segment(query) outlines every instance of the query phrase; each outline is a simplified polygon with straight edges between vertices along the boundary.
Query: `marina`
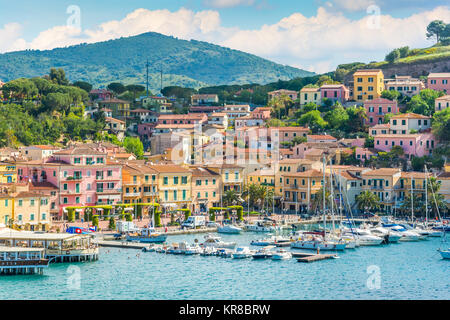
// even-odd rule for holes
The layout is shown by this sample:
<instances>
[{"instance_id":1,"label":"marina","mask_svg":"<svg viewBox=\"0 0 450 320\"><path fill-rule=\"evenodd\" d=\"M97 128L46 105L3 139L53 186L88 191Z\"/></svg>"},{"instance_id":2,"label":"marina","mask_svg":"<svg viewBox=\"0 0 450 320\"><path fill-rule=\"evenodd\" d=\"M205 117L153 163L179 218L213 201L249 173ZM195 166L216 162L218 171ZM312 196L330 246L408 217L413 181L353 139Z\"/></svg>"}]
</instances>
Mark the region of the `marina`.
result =
<instances>
[{"instance_id":1,"label":"marina","mask_svg":"<svg viewBox=\"0 0 450 320\"><path fill-rule=\"evenodd\" d=\"M308 263L298 263L296 259L317 253L285 249L293 254L292 258L279 261L271 259L235 259L210 256L162 254L155 252L144 253L137 249L133 250L110 247L100 247L100 259L94 262L75 264L80 268L81 282L80 289L72 289L66 286L69 263L51 264L44 275L4 277L0 277L0 299L24 298L29 299L80 299L88 295L91 299L387 299L449 299L448 261L443 260L436 249L440 243L440 238L430 238L424 241L396 243L385 245L360 247L355 250L346 250L338 254L341 259L330 259ZM237 246L247 246L256 251L258 247L249 245L251 241L262 238L260 233L246 232L239 235L220 235L222 242L235 242ZM379 290L369 289L366 284L369 276L366 269L371 266L377 266L380 270L381 286ZM197 234L169 236L169 243L195 243L196 239L200 241L203 237Z\"/></svg>"}]
</instances>

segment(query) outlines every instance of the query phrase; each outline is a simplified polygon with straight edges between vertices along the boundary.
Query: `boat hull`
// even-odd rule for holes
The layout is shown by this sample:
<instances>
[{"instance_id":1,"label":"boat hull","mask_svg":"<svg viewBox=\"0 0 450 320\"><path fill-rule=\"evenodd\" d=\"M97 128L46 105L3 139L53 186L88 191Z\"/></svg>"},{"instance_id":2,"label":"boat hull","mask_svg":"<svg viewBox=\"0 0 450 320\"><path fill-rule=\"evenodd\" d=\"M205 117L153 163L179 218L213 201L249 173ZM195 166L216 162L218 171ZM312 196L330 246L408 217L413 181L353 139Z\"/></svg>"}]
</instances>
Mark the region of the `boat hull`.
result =
<instances>
[{"instance_id":1,"label":"boat hull","mask_svg":"<svg viewBox=\"0 0 450 320\"><path fill-rule=\"evenodd\" d=\"M441 250L443 251L439 251L443 259L450 259L450 250Z\"/></svg>"},{"instance_id":2,"label":"boat hull","mask_svg":"<svg viewBox=\"0 0 450 320\"><path fill-rule=\"evenodd\" d=\"M127 241L137 241L143 243L163 243L166 241L167 237L166 235L159 235L157 236L150 237L134 236L127 236Z\"/></svg>"},{"instance_id":3,"label":"boat hull","mask_svg":"<svg viewBox=\"0 0 450 320\"><path fill-rule=\"evenodd\" d=\"M344 243L335 244L333 243L331 244L313 241L296 241L291 244L291 247L295 249L301 249L316 250L318 249L322 251L334 250L338 250L340 251L345 250L346 244Z\"/></svg>"}]
</instances>

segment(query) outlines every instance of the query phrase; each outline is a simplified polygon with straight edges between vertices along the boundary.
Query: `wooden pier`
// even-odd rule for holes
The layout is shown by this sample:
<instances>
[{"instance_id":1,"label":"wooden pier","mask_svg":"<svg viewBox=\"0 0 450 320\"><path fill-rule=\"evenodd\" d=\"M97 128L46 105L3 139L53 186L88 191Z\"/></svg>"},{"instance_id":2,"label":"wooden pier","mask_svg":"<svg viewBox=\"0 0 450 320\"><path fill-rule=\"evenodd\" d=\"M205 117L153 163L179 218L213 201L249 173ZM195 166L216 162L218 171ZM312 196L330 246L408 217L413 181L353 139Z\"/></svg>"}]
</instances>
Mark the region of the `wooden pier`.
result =
<instances>
[{"instance_id":1,"label":"wooden pier","mask_svg":"<svg viewBox=\"0 0 450 320\"><path fill-rule=\"evenodd\" d=\"M292 256L297 259L298 262L308 263L311 262L323 260L330 259L337 257L337 255L335 254L319 254L299 253L292 253Z\"/></svg>"},{"instance_id":2,"label":"wooden pier","mask_svg":"<svg viewBox=\"0 0 450 320\"><path fill-rule=\"evenodd\" d=\"M105 240L100 240L102 241L97 241L98 246L103 247L123 248L124 249L137 249L141 250L145 248L146 249L147 249L153 246L150 244L134 242L123 241Z\"/></svg>"}]
</instances>

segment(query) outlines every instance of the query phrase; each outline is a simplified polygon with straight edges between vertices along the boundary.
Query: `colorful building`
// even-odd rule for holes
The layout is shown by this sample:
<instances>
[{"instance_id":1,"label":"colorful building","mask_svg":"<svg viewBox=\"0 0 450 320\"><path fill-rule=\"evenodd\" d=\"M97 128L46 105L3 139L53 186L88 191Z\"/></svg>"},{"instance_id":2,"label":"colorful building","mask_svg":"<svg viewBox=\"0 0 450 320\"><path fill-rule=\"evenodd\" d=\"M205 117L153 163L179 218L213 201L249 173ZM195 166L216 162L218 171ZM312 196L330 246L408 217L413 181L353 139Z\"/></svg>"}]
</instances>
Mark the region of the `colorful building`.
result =
<instances>
[{"instance_id":1,"label":"colorful building","mask_svg":"<svg viewBox=\"0 0 450 320\"><path fill-rule=\"evenodd\" d=\"M11 163L4 162L0 162L0 184L7 183L13 183L17 182L17 169L15 164Z\"/></svg>"},{"instance_id":2,"label":"colorful building","mask_svg":"<svg viewBox=\"0 0 450 320\"><path fill-rule=\"evenodd\" d=\"M353 75L353 99L358 102L364 102L367 100L371 100L375 99L380 98L381 94L385 87L384 82L384 77L383 73L381 69L369 69L365 70L357 70Z\"/></svg>"},{"instance_id":3,"label":"colorful building","mask_svg":"<svg viewBox=\"0 0 450 320\"><path fill-rule=\"evenodd\" d=\"M297 100L298 98L298 92L296 91L283 89L279 89L281 90L272 91L268 93L268 99L269 101L277 97L279 97L285 95L289 97L289 98L293 100Z\"/></svg>"},{"instance_id":4,"label":"colorful building","mask_svg":"<svg viewBox=\"0 0 450 320\"><path fill-rule=\"evenodd\" d=\"M325 100L323 99L328 99L334 102L339 102L342 104L348 101L350 97L350 92L348 88L344 85L342 84L325 84L320 87L321 98L323 102Z\"/></svg>"},{"instance_id":5,"label":"colorful building","mask_svg":"<svg viewBox=\"0 0 450 320\"><path fill-rule=\"evenodd\" d=\"M391 117L390 122L390 132L393 134L410 134L412 130L417 133L417 132L421 132L428 131L431 127L431 117L418 114L410 113L404 114L398 114Z\"/></svg>"},{"instance_id":6,"label":"colorful building","mask_svg":"<svg viewBox=\"0 0 450 320\"><path fill-rule=\"evenodd\" d=\"M442 91L446 93L450 93L450 73L431 73L428 75L427 82L427 88L430 89L438 91Z\"/></svg>"},{"instance_id":7,"label":"colorful building","mask_svg":"<svg viewBox=\"0 0 450 320\"><path fill-rule=\"evenodd\" d=\"M398 104L396 100L392 101L388 99L381 98L377 98L372 100L368 100L364 102L364 108L365 108L368 120L365 123L371 127L375 125L384 123L384 118L386 114L397 114L399 111Z\"/></svg>"},{"instance_id":8,"label":"colorful building","mask_svg":"<svg viewBox=\"0 0 450 320\"><path fill-rule=\"evenodd\" d=\"M308 87L303 87L300 91L300 105L304 105L309 103L313 103L317 105L321 105L322 102L320 88Z\"/></svg>"},{"instance_id":9,"label":"colorful building","mask_svg":"<svg viewBox=\"0 0 450 320\"><path fill-rule=\"evenodd\" d=\"M441 97L435 99L435 112L438 112L450 107L450 95L445 95Z\"/></svg>"},{"instance_id":10,"label":"colorful building","mask_svg":"<svg viewBox=\"0 0 450 320\"><path fill-rule=\"evenodd\" d=\"M391 91L397 91L403 95L411 97L420 93L421 90L425 89L425 85L420 79L414 78L410 76L401 76L395 75L394 79L385 79L385 89Z\"/></svg>"},{"instance_id":11,"label":"colorful building","mask_svg":"<svg viewBox=\"0 0 450 320\"><path fill-rule=\"evenodd\" d=\"M191 166L190 169L192 176L191 184L193 201L192 206L192 211L197 213L202 212L208 212L208 209L212 207L220 207L220 199L222 187L221 178L220 174L206 167L195 166Z\"/></svg>"},{"instance_id":12,"label":"colorful building","mask_svg":"<svg viewBox=\"0 0 450 320\"><path fill-rule=\"evenodd\" d=\"M404 149L404 154L410 159L415 156L418 157L422 157L426 155L431 155L433 150L435 146L435 140L434 136L430 133L425 133L421 134L394 134L378 135L374 137L374 148L380 151L389 152L393 146L400 146Z\"/></svg>"}]
</instances>

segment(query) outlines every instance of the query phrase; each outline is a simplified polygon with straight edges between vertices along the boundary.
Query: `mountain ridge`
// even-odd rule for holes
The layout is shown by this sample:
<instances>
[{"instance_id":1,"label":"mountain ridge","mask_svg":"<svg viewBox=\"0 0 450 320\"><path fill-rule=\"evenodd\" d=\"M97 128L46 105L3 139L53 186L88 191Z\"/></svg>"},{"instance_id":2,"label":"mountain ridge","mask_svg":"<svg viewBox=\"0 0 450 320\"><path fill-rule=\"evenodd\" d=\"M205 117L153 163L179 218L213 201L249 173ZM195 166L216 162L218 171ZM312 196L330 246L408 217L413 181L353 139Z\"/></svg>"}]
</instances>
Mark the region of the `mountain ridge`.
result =
<instances>
[{"instance_id":1,"label":"mountain ridge","mask_svg":"<svg viewBox=\"0 0 450 320\"><path fill-rule=\"evenodd\" d=\"M47 50L26 50L0 54L0 77L4 82L21 77L32 77L45 75L51 67L63 68L71 80L87 81L95 85L104 85L110 82L119 81L129 84L145 84L145 62L149 58L149 82L152 89L159 89L161 68L163 72L163 86L175 85L186 86L197 88L210 85L256 83L265 84L279 79L284 80L312 75L315 73L273 62L255 55L197 40L185 40L152 32L148 32L136 36L126 37L89 44L85 43L72 46Z\"/></svg>"}]
</instances>

